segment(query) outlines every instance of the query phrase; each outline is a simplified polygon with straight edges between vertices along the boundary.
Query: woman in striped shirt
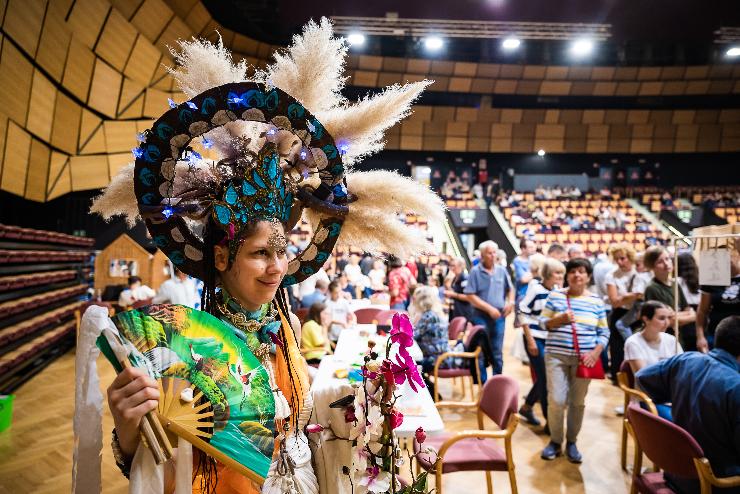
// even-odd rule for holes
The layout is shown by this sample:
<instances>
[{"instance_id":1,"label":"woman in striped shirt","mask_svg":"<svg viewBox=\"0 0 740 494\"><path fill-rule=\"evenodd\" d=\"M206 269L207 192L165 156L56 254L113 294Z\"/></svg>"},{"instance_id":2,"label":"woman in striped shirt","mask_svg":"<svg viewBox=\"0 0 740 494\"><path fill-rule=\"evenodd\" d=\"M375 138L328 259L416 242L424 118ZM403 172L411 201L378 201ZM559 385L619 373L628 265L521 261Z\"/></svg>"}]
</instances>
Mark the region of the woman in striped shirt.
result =
<instances>
[{"instance_id":1,"label":"woman in striped shirt","mask_svg":"<svg viewBox=\"0 0 740 494\"><path fill-rule=\"evenodd\" d=\"M568 408L566 453L569 461L579 463L583 460L576 446L577 436L581 428L585 406L585 400L590 380L577 378L576 373L579 361L574 344L573 324L575 328L581 359L586 366L591 367L595 365L608 342L609 334L604 303L600 298L587 290L592 274L592 266L587 259L577 258L566 263L566 274L567 288L562 291L551 290L541 314L541 326L547 328L548 332L545 348L545 362L547 374L548 402L548 423L550 431L550 441L541 454L542 459L551 460L562 454L562 443L564 434L563 421L566 407Z\"/></svg>"},{"instance_id":2,"label":"woman in striped shirt","mask_svg":"<svg viewBox=\"0 0 740 494\"><path fill-rule=\"evenodd\" d=\"M534 382L519 412L529 423L536 426L541 425L534 415L532 407L539 399L544 418L547 419L548 413L545 362L544 358L547 330L540 326L539 318L546 301L551 290L562 286L566 267L559 261L552 258L546 258L540 254L535 254L530 257L530 270L534 278L529 283L526 292L519 305L519 309L523 319L524 343L534 375ZM547 425L544 430L549 433Z\"/></svg>"}]
</instances>

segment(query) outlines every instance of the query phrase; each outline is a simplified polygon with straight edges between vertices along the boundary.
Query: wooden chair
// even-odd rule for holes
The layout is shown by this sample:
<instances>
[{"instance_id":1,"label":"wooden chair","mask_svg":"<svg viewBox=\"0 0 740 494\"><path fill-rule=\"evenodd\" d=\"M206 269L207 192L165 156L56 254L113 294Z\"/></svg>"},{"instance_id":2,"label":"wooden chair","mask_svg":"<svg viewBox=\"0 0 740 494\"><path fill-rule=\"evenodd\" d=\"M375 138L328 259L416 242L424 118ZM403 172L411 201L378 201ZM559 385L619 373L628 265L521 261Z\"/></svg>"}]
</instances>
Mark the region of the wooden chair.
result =
<instances>
[{"instance_id":1,"label":"wooden chair","mask_svg":"<svg viewBox=\"0 0 740 494\"><path fill-rule=\"evenodd\" d=\"M701 494L712 494L712 486L726 488L740 487L740 476L721 478L716 477L701 447L687 431L675 424L639 407L635 404L631 404L626 412L636 437L635 465L633 471L631 494L642 493L661 493L669 494L675 492L665 484L664 472L683 478L700 480ZM643 453L663 471L641 473L641 462Z\"/></svg>"},{"instance_id":2,"label":"wooden chair","mask_svg":"<svg viewBox=\"0 0 740 494\"><path fill-rule=\"evenodd\" d=\"M405 311L396 310L390 309L392 310L382 310L376 314L376 320L378 325L390 325L392 321L393 316L397 313L402 313L406 314Z\"/></svg>"},{"instance_id":3,"label":"wooden chair","mask_svg":"<svg viewBox=\"0 0 740 494\"><path fill-rule=\"evenodd\" d=\"M624 408L625 412L622 423L621 444L621 466L624 471L627 471L627 443L628 435L634 437L627 416L626 411L632 398L645 403L651 413L657 415L658 413L654 403L649 396L635 387L635 380L634 375L628 361L623 361L617 375L618 386L624 392Z\"/></svg>"},{"instance_id":4,"label":"wooden chair","mask_svg":"<svg viewBox=\"0 0 740 494\"><path fill-rule=\"evenodd\" d=\"M475 372L477 382L480 383L480 372L478 361L482 349L479 345L473 352L446 352L438 356L436 360L433 372L435 392L433 398L438 408L443 407L475 407L479 404L473 389L474 385L473 372ZM439 396L439 387L440 379L447 378L461 378L463 395L462 398L465 399L465 382L468 380L471 397L471 401L440 401ZM468 368L440 368L441 364L447 359L453 357L470 359ZM484 330L484 326L474 326L465 333L464 342L465 348L469 348L476 334Z\"/></svg>"},{"instance_id":5,"label":"wooden chair","mask_svg":"<svg viewBox=\"0 0 740 494\"><path fill-rule=\"evenodd\" d=\"M422 467L428 472L434 472L436 493L443 494L442 475L446 473L465 471L485 471L488 493L493 494L492 471L504 471L508 473L512 494L518 494L511 442L512 436L518 424L517 412L519 389L517 382L512 378L504 375L495 375L486 382L477 405L478 430L445 433L429 437L423 445L414 440L414 450L417 459L416 466L417 474ZM484 413L502 430L494 431L484 430ZM493 441L495 439L504 439L504 448ZM433 448L438 454L423 451L428 447Z\"/></svg>"}]
</instances>

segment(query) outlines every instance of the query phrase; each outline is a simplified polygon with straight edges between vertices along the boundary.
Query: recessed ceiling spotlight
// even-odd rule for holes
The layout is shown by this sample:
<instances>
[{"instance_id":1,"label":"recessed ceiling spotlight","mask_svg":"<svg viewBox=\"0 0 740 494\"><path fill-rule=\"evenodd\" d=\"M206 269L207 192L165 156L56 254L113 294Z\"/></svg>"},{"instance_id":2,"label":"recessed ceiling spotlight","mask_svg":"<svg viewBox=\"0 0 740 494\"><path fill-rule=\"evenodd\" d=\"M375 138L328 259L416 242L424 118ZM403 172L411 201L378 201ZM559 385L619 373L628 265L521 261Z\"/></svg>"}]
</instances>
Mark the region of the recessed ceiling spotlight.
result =
<instances>
[{"instance_id":1,"label":"recessed ceiling spotlight","mask_svg":"<svg viewBox=\"0 0 740 494\"><path fill-rule=\"evenodd\" d=\"M437 36L432 36L424 38L424 45L427 50L434 51L438 51L443 47L444 43L443 39Z\"/></svg>"},{"instance_id":2,"label":"recessed ceiling spotlight","mask_svg":"<svg viewBox=\"0 0 740 494\"><path fill-rule=\"evenodd\" d=\"M734 58L740 56L740 47L738 46L734 46L729 48L726 52L726 56L729 57Z\"/></svg>"},{"instance_id":3,"label":"recessed ceiling spotlight","mask_svg":"<svg viewBox=\"0 0 740 494\"><path fill-rule=\"evenodd\" d=\"M574 41L571 45L570 50L571 54L577 57L581 57L589 55L594 50L594 44L592 40L588 39L580 39Z\"/></svg>"},{"instance_id":4,"label":"recessed ceiling spotlight","mask_svg":"<svg viewBox=\"0 0 740 494\"><path fill-rule=\"evenodd\" d=\"M502 43L502 47L506 50L514 50L518 48L521 44L521 40L515 37L509 37L505 39L504 39Z\"/></svg>"},{"instance_id":5,"label":"recessed ceiling spotlight","mask_svg":"<svg viewBox=\"0 0 740 494\"><path fill-rule=\"evenodd\" d=\"M364 45L366 39L364 34L357 32L353 32L348 35L347 40L351 47L352 46L360 46Z\"/></svg>"},{"instance_id":6,"label":"recessed ceiling spotlight","mask_svg":"<svg viewBox=\"0 0 740 494\"><path fill-rule=\"evenodd\" d=\"M547 154L546 153L544 149L539 149L541 150L538 150L537 154L539 157L543 157Z\"/></svg>"}]
</instances>

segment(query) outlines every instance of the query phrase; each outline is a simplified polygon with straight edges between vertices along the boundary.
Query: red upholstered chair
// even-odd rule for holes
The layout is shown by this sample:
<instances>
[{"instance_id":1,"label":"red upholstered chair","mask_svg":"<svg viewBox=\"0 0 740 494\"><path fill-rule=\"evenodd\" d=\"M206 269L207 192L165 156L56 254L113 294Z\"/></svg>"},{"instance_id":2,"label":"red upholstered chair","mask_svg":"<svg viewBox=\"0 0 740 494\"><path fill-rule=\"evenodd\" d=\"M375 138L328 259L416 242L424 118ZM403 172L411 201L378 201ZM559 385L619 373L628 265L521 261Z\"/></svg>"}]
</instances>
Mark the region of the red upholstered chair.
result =
<instances>
[{"instance_id":1,"label":"red upholstered chair","mask_svg":"<svg viewBox=\"0 0 740 494\"><path fill-rule=\"evenodd\" d=\"M623 361L618 372L617 377L618 384L620 388L624 393L624 411L629 405L631 398L633 398L640 402L645 403L651 413L657 415L657 410L651 398L644 393L636 388L634 375L628 361ZM630 427L627 415L625 412L622 423L621 448L621 465L623 470L627 471L627 441L628 435L634 436Z\"/></svg>"},{"instance_id":2,"label":"red upholstered chair","mask_svg":"<svg viewBox=\"0 0 740 494\"><path fill-rule=\"evenodd\" d=\"M399 313L408 314L404 311L394 310L382 310L376 314L377 325L391 325L393 314Z\"/></svg>"},{"instance_id":3,"label":"red upholstered chair","mask_svg":"<svg viewBox=\"0 0 740 494\"><path fill-rule=\"evenodd\" d=\"M436 493L443 494L442 475L446 473L465 471L485 471L488 493L493 494L492 471L508 471L512 494L517 494L517 488L511 443L511 439L518 422L517 412L519 389L517 382L513 378L503 375L495 375L488 380L484 386L477 406L478 430L470 430L453 433L445 433L428 437L425 443L421 445L414 439L414 448L417 460L417 473L421 467L430 473L434 471L436 480ZM502 430L494 431L484 430L484 413ZM432 448L438 453L421 452L428 447ZM502 448L494 439L503 439L504 443Z\"/></svg>"},{"instance_id":4,"label":"red upholstered chair","mask_svg":"<svg viewBox=\"0 0 740 494\"><path fill-rule=\"evenodd\" d=\"M354 311L355 316L358 324L372 324L376 323L377 319L377 315L383 310L381 309L370 307L366 308L361 308Z\"/></svg>"},{"instance_id":5,"label":"red upholstered chair","mask_svg":"<svg viewBox=\"0 0 740 494\"><path fill-rule=\"evenodd\" d=\"M699 479L702 494L711 494L713 486L726 488L733 487L740 487L740 476L725 478L716 478L708 461L704 456L702 448L690 434L682 428L648 411L644 410L635 404L631 404L626 413L636 437L638 447L636 448L631 493L668 494L675 492L665 484L664 471L680 478ZM663 472L650 472L641 475L641 462L643 453L660 468Z\"/></svg>"},{"instance_id":6,"label":"red upholstered chair","mask_svg":"<svg viewBox=\"0 0 740 494\"><path fill-rule=\"evenodd\" d=\"M460 316L452 319L449 324L448 329L448 340L457 340L459 335L465 330L467 322L467 318Z\"/></svg>"},{"instance_id":7,"label":"red upholstered chair","mask_svg":"<svg viewBox=\"0 0 740 494\"><path fill-rule=\"evenodd\" d=\"M438 356L435 363L433 374L435 386L435 392L433 398L436 403L437 407L476 407L479 401L474 394L473 388L474 384L473 371L477 377L476 382L480 383L480 373L478 361L481 351L480 345L474 352L446 352ZM461 378L462 385L463 399L465 398L465 382L468 381L471 397L471 401L440 401L439 396L439 387L440 379L447 378ZM449 357L456 357L468 359L469 366L464 368L440 368L441 364ZM470 344L477 333L484 330L483 326L473 326L464 334L464 344L465 348L470 348Z\"/></svg>"}]
</instances>

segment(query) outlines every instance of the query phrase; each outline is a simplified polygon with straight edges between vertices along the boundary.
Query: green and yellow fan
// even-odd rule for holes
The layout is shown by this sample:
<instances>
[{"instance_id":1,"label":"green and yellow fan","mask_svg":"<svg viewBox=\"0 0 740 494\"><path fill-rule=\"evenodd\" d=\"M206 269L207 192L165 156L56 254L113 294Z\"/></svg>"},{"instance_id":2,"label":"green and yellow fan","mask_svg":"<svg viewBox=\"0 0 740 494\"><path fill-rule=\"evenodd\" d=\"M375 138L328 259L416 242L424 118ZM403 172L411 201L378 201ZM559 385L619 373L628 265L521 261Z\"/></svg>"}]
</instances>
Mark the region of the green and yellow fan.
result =
<instances>
[{"instance_id":1,"label":"green and yellow fan","mask_svg":"<svg viewBox=\"0 0 740 494\"><path fill-rule=\"evenodd\" d=\"M130 365L144 370L159 383L160 397L157 413L159 421L150 419L142 422L142 431L151 447L154 440L164 451L160 457L157 446L151 448L157 462L166 461L171 451L169 443L176 436L182 437L199 449L258 483L263 483L269 469L274 448L275 426L274 419L275 405L267 370L229 326L212 315L183 306L170 304L148 306L118 314L112 318L118 333L106 328L97 340L98 346L118 372Z\"/></svg>"}]
</instances>

